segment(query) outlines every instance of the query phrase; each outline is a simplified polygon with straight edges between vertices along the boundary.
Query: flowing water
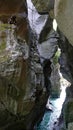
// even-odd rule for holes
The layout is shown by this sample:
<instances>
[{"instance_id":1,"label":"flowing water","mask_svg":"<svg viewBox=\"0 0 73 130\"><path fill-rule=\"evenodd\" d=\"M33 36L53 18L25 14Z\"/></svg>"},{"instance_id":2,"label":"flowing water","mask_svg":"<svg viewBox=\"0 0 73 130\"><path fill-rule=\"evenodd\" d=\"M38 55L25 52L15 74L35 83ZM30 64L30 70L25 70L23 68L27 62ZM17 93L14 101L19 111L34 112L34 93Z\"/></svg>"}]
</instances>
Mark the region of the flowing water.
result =
<instances>
[{"instance_id":1,"label":"flowing water","mask_svg":"<svg viewBox=\"0 0 73 130\"><path fill-rule=\"evenodd\" d=\"M59 98L51 98L49 99L52 105L52 111L49 111L45 112L42 122L41 122L39 126L38 124L37 130L53 130L54 126L54 123L57 122L58 124L58 119L60 116L62 108L63 103L65 99L66 95L65 88L67 88L62 86L62 88L61 93ZM58 129L58 128L57 127L57 129Z\"/></svg>"},{"instance_id":2,"label":"flowing water","mask_svg":"<svg viewBox=\"0 0 73 130\"><path fill-rule=\"evenodd\" d=\"M61 73L60 72L61 83L60 81L61 86L61 90L60 97L58 98L52 98L48 99L47 106L46 104L47 107L51 106L52 111L49 111L49 110L45 112L44 116L40 124L37 126L37 130L60 130L58 123L59 118L61 114L63 104L65 100L66 96L66 88L70 86L70 82L69 82L65 79L63 77Z\"/></svg>"}]
</instances>

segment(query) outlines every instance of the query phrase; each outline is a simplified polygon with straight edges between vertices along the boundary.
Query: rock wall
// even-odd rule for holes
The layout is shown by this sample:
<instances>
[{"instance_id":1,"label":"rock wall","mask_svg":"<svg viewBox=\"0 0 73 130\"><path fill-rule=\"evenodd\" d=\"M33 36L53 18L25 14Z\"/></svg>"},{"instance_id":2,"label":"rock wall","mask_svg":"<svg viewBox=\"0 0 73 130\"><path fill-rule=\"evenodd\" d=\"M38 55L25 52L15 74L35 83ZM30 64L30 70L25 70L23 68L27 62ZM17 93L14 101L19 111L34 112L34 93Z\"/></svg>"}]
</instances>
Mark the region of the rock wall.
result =
<instances>
[{"instance_id":1,"label":"rock wall","mask_svg":"<svg viewBox=\"0 0 73 130\"><path fill-rule=\"evenodd\" d=\"M36 124L36 123L40 121L44 113L46 104L51 91L51 82L52 82L52 92L59 93L60 84L57 81L59 80L59 76L58 73L56 74L56 70L58 72L59 67L63 73L63 75L66 78L73 84L72 78L73 76L73 68L72 64L73 60L72 61L73 53L73 48L69 43L70 41L71 45L73 41L72 38L72 16L73 14L71 10L72 8L72 0L69 1L65 0L66 1L60 0L55 0L55 11L54 8L54 0L41 1L39 0L32 0L32 1L39 13L43 16L47 13L47 19L39 35L39 40L37 36L37 35L31 28L29 25L28 17L27 6L26 0L22 1L18 0L9 1L11 0L3 0L5 1L0 0L0 34L0 89L0 128L3 130L19 130L23 129L28 130L32 130ZM61 48L62 54L62 59L60 59L61 65L62 63L61 67L57 63L52 69L51 65L51 62L53 62L52 58L54 57L57 50L58 46ZM56 20L57 18L58 26L68 39L68 40L64 37L58 32L59 36L60 37L58 37L56 32L53 30L52 25L54 17L54 11ZM67 115L65 115L65 122L67 126L70 127L70 125L68 126L68 123L73 122L71 114L72 113L72 109L68 110L68 106L66 110L70 112L70 116L66 120ZM67 97L73 98L72 93L73 93L72 84L68 91L67 89ZM66 58L66 64L63 64L62 60L64 61L65 56ZM37 21L38 25L41 20L42 22L42 17ZM52 80L53 79L55 80L50 82L50 75ZM65 65L69 65L66 68ZM57 87L54 87L54 83L55 85ZM58 41L59 39L59 43L58 45ZM58 63L58 58L57 61ZM69 104L70 106L70 101Z\"/></svg>"},{"instance_id":2,"label":"rock wall","mask_svg":"<svg viewBox=\"0 0 73 130\"><path fill-rule=\"evenodd\" d=\"M72 11L73 5L73 1L71 0L55 0L54 9L54 16L55 14L54 18L56 19L58 26L58 27L62 33L58 32L59 35L60 33L58 40L59 40L59 44L58 44L61 49L61 58L59 60L61 67L60 65L60 69L64 77L72 84L71 87L67 88L66 93L67 93L66 104L64 104L66 109L64 109L64 113L63 113L65 117L64 119L65 119L64 121L66 128L71 129L72 127L72 123L70 125L70 121L71 122L73 122L72 113L73 113L72 111L73 105L72 107L73 97L73 65L72 65L73 60L72 56L73 58L73 46L72 48L73 42L73 36L72 38L73 32L73 18L72 20L73 15ZM36 2L36 0L32 0L33 2L33 3L38 11L39 12L42 14L47 13L49 12L50 15L50 12L53 8L51 7L54 7L49 5L52 5L52 2L51 1L44 1L41 2L40 0ZM45 43L46 46L46 42L43 43L41 42L44 41L45 41L47 34L49 34L50 31L51 33L51 27L48 21L49 21L49 19L46 23L45 28L42 30L39 41L41 41L39 42L43 44L42 45L40 45L42 49L41 53L42 55L42 52L46 52L45 55L47 52L48 51L43 51L43 45ZM45 30L46 30L45 32L47 32L46 28L47 27L49 31L48 33L44 33L44 29ZM52 23L52 19L53 20L52 18L50 23ZM47 5L45 4L46 2L47 4ZM48 24L49 26L49 27L47 26ZM44 9L43 7L44 4ZM48 9L47 7L48 4ZM45 40L44 38L45 35ZM49 3L51 2L51 4ZM41 4L42 2L42 6ZM51 14L50 16L52 16ZM68 113L69 111L69 115Z\"/></svg>"},{"instance_id":3,"label":"rock wall","mask_svg":"<svg viewBox=\"0 0 73 130\"><path fill-rule=\"evenodd\" d=\"M73 105L72 107L73 97L73 80L72 76L73 78L72 69L72 57L73 47L72 46L67 39L63 34L64 33L61 33L58 29L59 39L59 46L61 49L61 56L59 60L60 66L60 70L64 78L68 80L71 84L70 86L66 88L66 99L63 105L62 113L63 115L63 120L62 118L64 127L66 130L68 127L68 125L71 121L72 123L73 118L72 120L72 111Z\"/></svg>"},{"instance_id":4,"label":"rock wall","mask_svg":"<svg viewBox=\"0 0 73 130\"><path fill-rule=\"evenodd\" d=\"M73 105L72 107L73 97L73 64L72 66L73 62L72 64L73 60L73 36L72 38L73 32L73 28L72 30L73 24L73 18L72 20L73 14L72 12L73 4L72 5L73 1L71 0L67 1L69 0L55 0L55 4L54 9L55 18L57 21L58 26L60 30L64 34L60 35L60 38L62 38L60 44L60 46L62 50L62 54L64 54L66 58L66 64L67 64L65 68L65 66L61 66L61 71L63 68L65 74L66 72L67 76L66 77L64 73L65 78L67 78L71 83L72 84L70 88L67 88L66 93L67 93L66 104L64 104L64 112L63 110L64 114L63 112L65 118L64 122L65 121L66 130L68 127L68 129L72 129L73 126L72 121L73 123L72 115L72 111ZM66 38L61 36L65 35L66 37Z\"/></svg>"},{"instance_id":5,"label":"rock wall","mask_svg":"<svg viewBox=\"0 0 73 130\"><path fill-rule=\"evenodd\" d=\"M73 40L72 36L73 34L73 25L72 27L73 23L73 18L72 20L73 15L72 11L73 7L73 1L71 0L63 0L65 1L61 0L55 0L55 6L54 10L56 21L57 19L58 26L63 33L68 39L71 44L73 45Z\"/></svg>"},{"instance_id":6,"label":"rock wall","mask_svg":"<svg viewBox=\"0 0 73 130\"><path fill-rule=\"evenodd\" d=\"M0 7L0 20L4 22L5 23L9 23L10 21L15 24L17 25L17 30L16 31L18 36L22 38L23 39L29 40L28 39L28 26L26 18L27 18L27 7L26 0L22 1L24 0L20 1L14 0L10 2L9 0L2 1L2 0L0 2L1 9ZM23 27L23 31L22 29Z\"/></svg>"},{"instance_id":7,"label":"rock wall","mask_svg":"<svg viewBox=\"0 0 73 130\"><path fill-rule=\"evenodd\" d=\"M40 121L44 113L45 109L45 108L49 94L50 93L46 91L46 87L44 85L44 79L43 68L40 61L40 57L35 43L37 42L37 38L31 30L29 26L28 20L27 17L28 15L27 10L27 6L26 1L16 1L10 2L9 0L3 1L5 2L0 1L1 6L0 13L0 30L1 28L0 35L0 39L1 37L0 44L0 85L1 83L0 90L0 128L9 130L10 129L14 130L19 129L17 130L24 129L29 130L33 129L36 123L36 122Z\"/></svg>"}]
</instances>

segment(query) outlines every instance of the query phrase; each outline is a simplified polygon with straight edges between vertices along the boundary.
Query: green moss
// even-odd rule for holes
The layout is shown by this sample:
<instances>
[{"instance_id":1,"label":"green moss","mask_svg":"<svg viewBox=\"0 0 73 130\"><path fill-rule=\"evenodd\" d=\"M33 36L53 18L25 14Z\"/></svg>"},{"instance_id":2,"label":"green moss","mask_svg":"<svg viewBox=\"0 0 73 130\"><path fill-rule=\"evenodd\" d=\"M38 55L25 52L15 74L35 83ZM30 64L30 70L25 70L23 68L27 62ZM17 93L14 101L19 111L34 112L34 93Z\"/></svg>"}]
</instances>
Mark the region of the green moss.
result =
<instances>
[{"instance_id":1,"label":"green moss","mask_svg":"<svg viewBox=\"0 0 73 130\"><path fill-rule=\"evenodd\" d=\"M58 63L58 60L60 56L61 52L58 48L57 52L56 52L54 57L53 58L53 63L56 64Z\"/></svg>"},{"instance_id":2,"label":"green moss","mask_svg":"<svg viewBox=\"0 0 73 130\"><path fill-rule=\"evenodd\" d=\"M0 29L1 31L5 31L7 28L8 30L9 24L6 24L0 23Z\"/></svg>"},{"instance_id":3,"label":"green moss","mask_svg":"<svg viewBox=\"0 0 73 130\"><path fill-rule=\"evenodd\" d=\"M0 63L6 61L8 56L6 55L5 51L6 47L6 43L4 39L0 44Z\"/></svg>"}]
</instances>

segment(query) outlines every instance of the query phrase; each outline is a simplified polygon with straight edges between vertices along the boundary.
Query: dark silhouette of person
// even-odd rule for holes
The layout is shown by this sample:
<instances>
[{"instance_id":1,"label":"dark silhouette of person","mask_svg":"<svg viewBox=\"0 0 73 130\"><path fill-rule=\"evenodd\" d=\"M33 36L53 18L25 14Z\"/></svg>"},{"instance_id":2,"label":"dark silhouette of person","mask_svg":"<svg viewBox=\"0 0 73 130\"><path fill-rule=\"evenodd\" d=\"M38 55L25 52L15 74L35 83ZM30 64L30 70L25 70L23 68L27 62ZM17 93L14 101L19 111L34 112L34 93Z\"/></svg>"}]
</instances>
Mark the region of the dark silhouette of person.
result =
<instances>
[{"instance_id":1,"label":"dark silhouette of person","mask_svg":"<svg viewBox=\"0 0 73 130\"><path fill-rule=\"evenodd\" d=\"M10 24L15 24L16 26L17 21L16 20L16 16L15 15L11 17L9 23Z\"/></svg>"}]
</instances>

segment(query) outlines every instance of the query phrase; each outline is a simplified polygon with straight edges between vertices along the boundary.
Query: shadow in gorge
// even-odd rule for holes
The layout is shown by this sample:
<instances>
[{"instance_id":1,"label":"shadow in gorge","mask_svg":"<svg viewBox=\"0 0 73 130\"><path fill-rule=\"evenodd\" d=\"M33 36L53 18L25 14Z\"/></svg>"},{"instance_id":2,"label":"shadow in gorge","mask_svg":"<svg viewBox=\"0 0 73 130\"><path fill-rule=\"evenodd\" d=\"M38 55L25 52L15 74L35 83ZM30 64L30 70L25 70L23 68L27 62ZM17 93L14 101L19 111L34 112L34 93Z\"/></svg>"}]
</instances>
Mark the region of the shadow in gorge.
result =
<instances>
[{"instance_id":1,"label":"shadow in gorge","mask_svg":"<svg viewBox=\"0 0 73 130\"><path fill-rule=\"evenodd\" d=\"M51 85L50 78L52 70L51 65L51 61L49 59L45 59L47 60L44 60L43 64L43 68L44 80L44 85L46 88L48 95L50 95L51 91Z\"/></svg>"}]
</instances>

